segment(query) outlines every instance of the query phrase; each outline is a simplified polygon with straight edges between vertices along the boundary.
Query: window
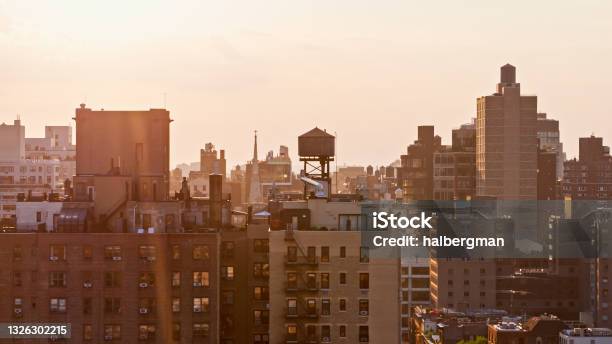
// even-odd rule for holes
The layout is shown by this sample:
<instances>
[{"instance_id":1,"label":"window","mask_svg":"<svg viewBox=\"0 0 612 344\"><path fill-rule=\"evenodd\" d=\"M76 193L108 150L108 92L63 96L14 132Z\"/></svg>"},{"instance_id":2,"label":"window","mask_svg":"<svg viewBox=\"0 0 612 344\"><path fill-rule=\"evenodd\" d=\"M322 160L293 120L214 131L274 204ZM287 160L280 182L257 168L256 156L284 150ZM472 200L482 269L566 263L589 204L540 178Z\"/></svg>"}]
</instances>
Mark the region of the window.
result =
<instances>
[{"instance_id":1,"label":"window","mask_svg":"<svg viewBox=\"0 0 612 344\"><path fill-rule=\"evenodd\" d=\"M321 289L329 289L330 286L329 273L321 273Z\"/></svg>"},{"instance_id":2,"label":"window","mask_svg":"<svg viewBox=\"0 0 612 344\"><path fill-rule=\"evenodd\" d=\"M321 302L321 315L325 315L326 316L331 314L331 300L329 299L322 299Z\"/></svg>"},{"instance_id":3,"label":"window","mask_svg":"<svg viewBox=\"0 0 612 344\"><path fill-rule=\"evenodd\" d=\"M119 314L121 310L121 299L119 298L106 297L105 299L104 297L104 311L105 313L114 314Z\"/></svg>"},{"instance_id":4,"label":"window","mask_svg":"<svg viewBox=\"0 0 612 344\"><path fill-rule=\"evenodd\" d=\"M269 277L269 264L267 263L254 263L253 266L253 276L256 277Z\"/></svg>"},{"instance_id":5,"label":"window","mask_svg":"<svg viewBox=\"0 0 612 344\"><path fill-rule=\"evenodd\" d=\"M322 325L321 328L321 341L325 343L331 342L331 329L330 325Z\"/></svg>"},{"instance_id":6,"label":"window","mask_svg":"<svg viewBox=\"0 0 612 344\"><path fill-rule=\"evenodd\" d=\"M369 342L369 331L368 326L359 326L359 342Z\"/></svg>"},{"instance_id":7,"label":"window","mask_svg":"<svg viewBox=\"0 0 612 344\"><path fill-rule=\"evenodd\" d=\"M307 247L307 259L309 263L313 263L316 262L316 247L312 246L308 246L310 247Z\"/></svg>"},{"instance_id":8,"label":"window","mask_svg":"<svg viewBox=\"0 0 612 344\"><path fill-rule=\"evenodd\" d=\"M233 280L235 275L235 268L232 266L223 266L221 270L221 275L223 279L228 280Z\"/></svg>"},{"instance_id":9,"label":"window","mask_svg":"<svg viewBox=\"0 0 612 344\"><path fill-rule=\"evenodd\" d=\"M155 326L150 324L148 325L139 325L139 339L142 340L152 339L155 338L155 334L156 330Z\"/></svg>"},{"instance_id":10,"label":"window","mask_svg":"<svg viewBox=\"0 0 612 344\"><path fill-rule=\"evenodd\" d=\"M324 263L329 263L330 260L329 251L330 253L329 248L328 246L325 246L321 247L321 262Z\"/></svg>"},{"instance_id":11,"label":"window","mask_svg":"<svg viewBox=\"0 0 612 344\"><path fill-rule=\"evenodd\" d=\"M222 304L225 305L233 305L234 303L234 291L230 290L224 290L226 291L222 291L221 298Z\"/></svg>"},{"instance_id":12,"label":"window","mask_svg":"<svg viewBox=\"0 0 612 344\"><path fill-rule=\"evenodd\" d=\"M268 334L254 334L253 337L253 344L269 344L269 338Z\"/></svg>"},{"instance_id":13,"label":"window","mask_svg":"<svg viewBox=\"0 0 612 344\"><path fill-rule=\"evenodd\" d=\"M293 272L289 272L288 274L287 272L287 282L286 280L287 288L290 289L296 289L297 287L297 273Z\"/></svg>"},{"instance_id":14,"label":"window","mask_svg":"<svg viewBox=\"0 0 612 344\"><path fill-rule=\"evenodd\" d=\"M369 289L369 273L359 273L359 285L360 289Z\"/></svg>"},{"instance_id":15,"label":"window","mask_svg":"<svg viewBox=\"0 0 612 344\"><path fill-rule=\"evenodd\" d=\"M92 298L84 298L83 301L83 314L91 314L92 312Z\"/></svg>"},{"instance_id":16,"label":"window","mask_svg":"<svg viewBox=\"0 0 612 344\"><path fill-rule=\"evenodd\" d=\"M269 322L269 311L265 310L254 310L253 313L254 324L257 325L267 325Z\"/></svg>"},{"instance_id":17,"label":"window","mask_svg":"<svg viewBox=\"0 0 612 344\"><path fill-rule=\"evenodd\" d=\"M193 272L193 286L196 287L209 287L210 280L209 279L209 272Z\"/></svg>"},{"instance_id":18,"label":"window","mask_svg":"<svg viewBox=\"0 0 612 344\"><path fill-rule=\"evenodd\" d=\"M207 297L197 297L193 298L193 312L196 313L208 312L209 310L209 298Z\"/></svg>"},{"instance_id":19,"label":"window","mask_svg":"<svg viewBox=\"0 0 612 344\"><path fill-rule=\"evenodd\" d=\"M310 290L317 289L316 277L316 273L312 272L310 272L306 274L306 283L307 289L312 289Z\"/></svg>"},{"instance_id":20,"label":"window","mask_svg":"<svg viewBox=\"0 0 612 344\"><path fill-rule=\"evenodd\" d=\"M233 257L234 255L234 251L235 247L234 242L230 241L224 241L226 242L222 242L221 248L222 256L227 257Z\"/></svg>"},{"instance_id":21,"label":"window","mask_svg":"<svg viewBox=\"0 0 612 344\"><path fill-rule=\"evenodd\" d=\"M306 300L306 311L308 315L316 315L317 306L317 302L316 299L312 298L310 298Z\"/></svg>"},{"instance_id":22,"label":"window","mask_svg":"<svg viewBox=\"0 0 612 344\"><path fill-rule=\"evenodd\" d=\"M286 340L289 341L293 341L297 340L297 325L293 324L288 324L286 330Z\"/></svg>"},{"instance_id":23,"label":"window","mask_svg":"<svg viewBox=\"0 0 612 344\"><path fill-rule=\"evenodd\" d=\"M287 246L287 261L290 262L296 262L297 260L297 247L293 246Z\"/></svg>"},{"instance_id":24,"label":"window","mask_svg":"<svg viewBox=\"0 0 612 344\"><path fill-rule=\"evenodd\" d=\"M66 287L66 282L67 280L66 276L66 272L59 272L55 271L49 273L49 287L54 288L62 287Z\"/></svg>"},{"instance_id":25,"label":"window","mask_svg":"<svg viewBox=\"0 0 612 344\"><path fill-rule=\"evenodd\" d=\"M156 258L156 247L152 245L140 245L138 249L139 254L139 258L142 260L149 261L154 261Z\"/></svg>"},{"instance_id":26,"label":"window","mask_svg":"<svg viewBox=\"0 0 612 344\"><path fill-rule=\"evenodd\" d=\"M269 298L269 291L268 287L258 286L253 288L253 297L254 299L259 301L264 300L268 300Z\"/></svg>"},{"instance_id":27,"label":"window","mask_svg":"<svg viewBox=\"0 0 612 344\"><path fill-rule=\"evenodd\" d=\"M346 248L345 246L341 246L339 249L339 257L342 258L346 258Z\"/></svg>"},{"instance_id":28,"label":"window","mask_svg":"<svg viewBox=\"0 0 612 344\"><path fill-rule=\"evenodd\" d=\"M12 255L13 261L21 261L23 256L21 246L17 246L13 248L13 253Z\"/></svg>"},{"instance_id":29,"label":"window","mask_svg":"<svg viewBox=\"0 0 612 344\"><path fill-rule=\"evenodd\" d=\"M121 247L119 246L105 246L104 251L104 255L105 259L110 260L115 260L117 261L122 259L121 251Z\"/></svg>"},{"instance_id":30,"label":"window","mask_svg":"<svg viewBox=\"0 0 612 344\"><path fill-rule=\"evenodd\" d=\"M156 302L154 298L140 298L139 301L139 310L141 314L153 313L155 312Z\"/></svg>"},{"instance_id":31,"label":"window","mask_svg":"<svg viewBox=\"0 0 612 344\"><path fill-rule=\"evenodd\" d=\"M49 307L49 311L52 313L66 313L67 303L65 298L51 298L50 300Z\"/></svg>"},{"instance_id":32,"label":"window","mask_svg":"<svg viewBox=\"0 0 612 344\"><path fill-rule=\"evenodd\" d=\"M66 258L66 247L63 245L51 245L50 248L50 252L49 259L52 261L64 261Z\"/></svg>"},{"instance_id":33,"label":"window","mask_svg":"<svg viewBox=\"0 0 612 344\"><path fill-rule=\"evenodd\" d=\"M367 299L360 299L359 302L359 315L361 316L365 316L369 314L369 300Z\"/></svg>"},{"instance_id":34,"label":"window","mask_svg":"<svg viewBox=\"0 0 612 344\"><path fill-rule=\"evenodd\" d=\"M173 323L172 328L172 339L176 341L180 341L181 337L181 327L180 323Z\"/></svg>"},{"instance_id":35,"label":"window","mask_svg":"<svg viewBox=\"0 0 612 344\"><path fill-rule=\"evenodd\" d=\"M139 276L139 286L142 287L150 287L154 285L155 283L155 276L153 272L141 272Z\"/></svg>"},{"instance_id":36,"label":"window","mask_svg":"<svg viewBox=\"0 0 612 344\"><path fill-rule=\"evenodd\" d=\"M86 260L91 260L93 257L93 249L91 246L87 245L85 246L83 246L83 259Z\"/></svg>"},{"instance_id":37,"label":"window","mask_svg":"<svg viewBox=\"0 0 612 344\"><path fill-rule=\"evenodd\" d=\"M116 288L121 287L122 283L121 282L121 272L115 271L111 271L113 272L104 272L104 286L107 288Z\"/></svg>"},{"instance_id":38,"label":"window","mask_svg":"<svg viewBox=\"0 0 612 344\"><path fill-rule=\"evenodd\" d=\"M83 327L83 340L92 340L93 338L93 328L91 324L84 324Z\"/></svg>"},{"instance_id":39,"label":"window","mask_svg":"<svg viewBox=\"0 0 612 344\"><path fill-rule=\"evenodd\" d=\"M346 304L347 300L345 299L339 299L339 311L346 311Z\"/></svg>"},{"instance_id":40,"label":"window","mask_svg":"<svg viewBox=\"0 0 612 344\"><path fill-rule=\"evenodd\" d=\"M291 299L287 299L287 316L297 316L298 312L297 311L297 300L294 298L289 298Z\"/></svg>"},{"instance_id":41,"label":"window","mask_svg":"<svg viewBox=\"0 0 612 344\"><path fill-rule=\"evenodd\" d=\"M104 339L107 340L116 340L121 339L121 326L119 325L104 325Z\"/></svg>"},{"instance_id":42,"label":"window","mask_svg":"<svg viewBox=\"0 0 612 344\"><path fill-rule=\"evenodd\" d=\"M180 298L173 298L172 301L172 311L173 313L177 313L180 312L181 305Z\"/></svg>"},{"instance_id":43,"label":"window","mask_svg":"<svg viewBox=\"0 0 612 344\"><path fill-rule=\"evenodd\" d=\"M173 271L175 272L172 272L171 286L174 287L180 287L181 283L181 272Z\"/></svg>"},{"instance_id":44,"label":"window","mask_svg":"<svg viewBox=\"0 0 612 344\"><path fill-rule=\"evenodd\" d=\"M339 275L339 284L344 285L346 284L346 273L344 272L340 272Z\"/></svg>"},{"instance_id":45,"label":"window","mask_svg":"<svg viewBox=\"0 0 612 344\"><path fill-rule=\"evenodd\" d=\"M255 239L254 242L254 252L261 253L265 253L269 252L269 243L268 239Z\"/></svg>"},{"instance_id":46,"label":"window","mask_svg":"<svg viewBox=\"0 0 612 344\"><path fill-rule=\"evenodd\" d=\"M172 259L175 260L180 260L181 256L180 246L178 245L172 245L171 249L172 255Z\"/></svg>"},{"instance_id":47,"label":"window","mask_svg":"<svg viewBox=\"0 0 612 344\"><path fill-rule=\"evenodd\" d=\"M316 342L316 326L311 324L307 325L306 326L306 335L307 341L312 342Z\"/></svg>"},{"instance_id":48,"label":"window","mask_svg":"<svg viewBox=\"0 0 612 344\"><path fill-rule=\"evenodd\" d=\"M192 258L195 260L208 260L209 258L209 247L206 245L196 245L193 247Z\"/></svg>"},{"instance_id":49,"label":"window","mask_svg":"<svg viewBox=\"0 0 612 344\"><path fill-rule=\"evenodd\" d=\"M20 287L23 285L22 274L20 271L16 271L12 273L13 281L13 286L16 287Z\"/></svg>"},{"instance_id":50,"label":"window","mask_svg":"<svg viewBox=\"0 0 612 344\"><path fill-rule=\"evenodd\" d=\"M344 338L346 337L346 325L340 325L339 328L339 337Z\"/></svg>"},{"instance_id":51,"label":"window","mask_svg":"<svg viewBox=\"0 0 612 344\"><path fill-rule=\"evenodd\" d=\"M360 262L363 263L368 263L369 261L369 247L361 247L360 250Z\"/></svg>"}]
</instances>

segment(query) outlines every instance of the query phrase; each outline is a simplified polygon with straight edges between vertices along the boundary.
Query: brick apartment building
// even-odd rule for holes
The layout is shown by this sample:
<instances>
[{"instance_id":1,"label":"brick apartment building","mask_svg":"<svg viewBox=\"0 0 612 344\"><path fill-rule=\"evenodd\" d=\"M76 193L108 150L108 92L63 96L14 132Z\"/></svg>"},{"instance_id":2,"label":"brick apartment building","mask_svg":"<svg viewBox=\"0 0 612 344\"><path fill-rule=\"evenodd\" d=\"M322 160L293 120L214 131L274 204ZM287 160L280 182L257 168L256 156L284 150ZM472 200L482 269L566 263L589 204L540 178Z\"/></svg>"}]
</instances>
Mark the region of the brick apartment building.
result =
<instances>
[{"instance_id":1,"label":"brick apartment building","mask_svg":"<svg viewBox=\"0 0 612 344\"><path fill-rule=\"evenodd\" d=\"M219 334L220 295L218 287L220 283L219 257L220 237L218 233L170 234L21 233L17 234L4 234L0 243L1 260L0 279L0 322L39 322L70 323L72 331L71 343L217 343ZM31 338L22 342L34 342Z\"/></svg>"}]
</instances>

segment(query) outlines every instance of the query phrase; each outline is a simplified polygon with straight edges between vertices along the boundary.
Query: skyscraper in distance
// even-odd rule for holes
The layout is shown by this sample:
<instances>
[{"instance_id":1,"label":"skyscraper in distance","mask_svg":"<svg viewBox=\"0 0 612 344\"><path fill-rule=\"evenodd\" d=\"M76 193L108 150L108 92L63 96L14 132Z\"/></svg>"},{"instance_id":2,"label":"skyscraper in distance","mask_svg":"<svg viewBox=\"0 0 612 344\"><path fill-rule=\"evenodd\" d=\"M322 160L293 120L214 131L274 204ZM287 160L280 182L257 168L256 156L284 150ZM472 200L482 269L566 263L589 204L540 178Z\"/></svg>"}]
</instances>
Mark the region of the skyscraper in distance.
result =
<instances>
[{"instance_id":1,"label":"skyscraper in distance","mask_svg":"<svg viewBox=\"0 0 612 344\"><path fill-rule=\"evenodd\" d=\"M537 138L537 96L521 94L520 83L516 83L516 68L509 63L501 67L501 77L494 94L477 98L476 145L476 170L477 196L485 196L508 200L536 199L537 193L537 151L538 147Z\"/></svg>"}]
</instances>

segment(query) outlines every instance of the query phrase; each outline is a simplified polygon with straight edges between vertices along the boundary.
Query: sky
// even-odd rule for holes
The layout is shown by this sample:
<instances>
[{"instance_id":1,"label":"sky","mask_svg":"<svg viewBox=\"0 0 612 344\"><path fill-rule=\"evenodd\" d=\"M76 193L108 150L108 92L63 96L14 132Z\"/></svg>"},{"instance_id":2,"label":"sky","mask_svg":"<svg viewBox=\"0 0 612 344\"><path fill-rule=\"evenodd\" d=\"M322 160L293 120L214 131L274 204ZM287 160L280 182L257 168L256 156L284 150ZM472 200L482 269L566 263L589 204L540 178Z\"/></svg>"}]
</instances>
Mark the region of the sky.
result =
<instances>
[{"instance_id":1,"label":"sky","mask_svg":"<svg viewBox=\"0 0 612 344\"><path fill-rule=\"evenodd\" d=\"M361 0L305 1L298 0L158 1L154 0L54 1L0 0L0 122L12 123L18 114L26 126L27 137L43 136L44 125L73 125L74 109L83 102L93 109L132 110L166 107L171 113L171 164L196 161L205 142L213 142L218 149L225 149L230 165L246 162L252 155L253 130L259 130L259 157L283 144L289 146L291 156L297 161L297 136L316 126L338 134L337 155L338 164L386 165L398 158L416 137L417 125L434 125L445 143L450 143L451 130L475 117L476 98L493 92L499 77L499 67L508 62L516 66L523 93L538 95L538 110L560 121L561 137L570 158L577 154L578 138L593 134L604 137L604 143L612 144L610 85L612 78L612 2L603 0L563 1L365 1Z\"/></svg>"}]
</instances>

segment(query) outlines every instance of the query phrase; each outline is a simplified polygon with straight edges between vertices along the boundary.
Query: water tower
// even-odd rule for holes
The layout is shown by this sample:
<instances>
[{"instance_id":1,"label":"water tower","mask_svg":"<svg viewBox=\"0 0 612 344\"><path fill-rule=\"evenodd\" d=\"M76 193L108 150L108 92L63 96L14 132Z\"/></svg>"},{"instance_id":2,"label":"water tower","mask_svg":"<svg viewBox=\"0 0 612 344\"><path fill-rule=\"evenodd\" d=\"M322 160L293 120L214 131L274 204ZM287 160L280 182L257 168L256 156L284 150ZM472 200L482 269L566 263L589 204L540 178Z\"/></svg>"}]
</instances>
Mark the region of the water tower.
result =
<instances>
[{"instance_id":1,"label":"water tower","mask_svg":"<svg viewBox=\"0 0 612 344\"><path fill-rule=\"evenodd\" d=\"M300 161L304 163L302 180L305 182L304 197L329 198L331 191L330 162L334 161L335 151L335 137L325 131L316 127L298 137L298 153Z\"/></svg>"}]
</instances>

